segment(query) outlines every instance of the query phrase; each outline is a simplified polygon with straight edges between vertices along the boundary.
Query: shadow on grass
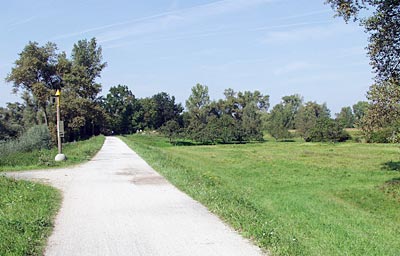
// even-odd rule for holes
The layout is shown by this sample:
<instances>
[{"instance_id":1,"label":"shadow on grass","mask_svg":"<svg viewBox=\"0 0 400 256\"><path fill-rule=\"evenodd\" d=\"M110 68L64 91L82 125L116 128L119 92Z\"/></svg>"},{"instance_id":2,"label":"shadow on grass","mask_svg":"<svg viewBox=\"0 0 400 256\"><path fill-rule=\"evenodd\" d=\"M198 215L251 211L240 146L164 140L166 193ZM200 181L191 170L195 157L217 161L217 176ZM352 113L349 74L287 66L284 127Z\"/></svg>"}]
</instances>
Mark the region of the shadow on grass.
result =
<instances>
[{"instance_id":1,"label":"shadow on grass","mask_svg":"<svg viewBox=\"0 0 400 256\"><path fill-rule=\"evenodd\" d=\"M386 162L382 164L382 170L393 171L400 171L400 161L388 161L390 162Z\"/></svg>"},{"instance_id":2,"label":"shadow on grass","mask_svg":"<svg viewBox=\"0 0 400 256\"><path fill-rule=\"evenodd\" d=\"M280 142L285 142L283 143L292 142L297 142L295 140L291 139L284 139L282 140L277 141Z\"/></svg>"}]
</instances>

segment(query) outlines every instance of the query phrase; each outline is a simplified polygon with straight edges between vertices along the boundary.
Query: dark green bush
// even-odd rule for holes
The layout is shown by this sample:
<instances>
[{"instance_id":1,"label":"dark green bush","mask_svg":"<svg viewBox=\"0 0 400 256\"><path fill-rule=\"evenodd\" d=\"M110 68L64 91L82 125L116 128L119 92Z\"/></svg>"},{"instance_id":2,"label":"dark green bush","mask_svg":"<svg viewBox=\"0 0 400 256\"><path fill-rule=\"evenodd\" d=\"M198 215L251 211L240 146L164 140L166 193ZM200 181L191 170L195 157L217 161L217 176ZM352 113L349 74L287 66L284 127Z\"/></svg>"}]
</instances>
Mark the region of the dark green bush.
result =
<instances>
[{"instance_id":1,"label":"dark green bush","mask_svg":"<svg viewBox=\"0 0 400 256\"><path fill-rule=\"evenodd\" d=\"M30 128L17 139L8 141L4 143L0 144L0 156L3 156L19 152L29 152L38 149L49 149L51 146L51 136L49 131L46 125L38 125Z\"/></svg>"},{"instance_id":2,"label":"dark green bush","mask_svg":"<svg viewBox=\"0 0 400 256\"><path fill-rule=\"evenodd\" d=\"M316 125L312 128L310 130L307 137L304 139L308 142L343 142L351 138L349 134L344 130L342 125L338 122L332 119L328 118L321 118L317 120Z\"/></svg>"},{"instance_id":3,"label":"dark green bush","mask_svg":"<svg viewBox=\"0 0 400 256\"><path fill-rule=\"evenodd\" d=\"M388 143L390 142L389 139L391 137L392 133L392 128L385 128L383 129L374 131L370 133L368 140L369 143Z\"/></svg>"}]
</instances>

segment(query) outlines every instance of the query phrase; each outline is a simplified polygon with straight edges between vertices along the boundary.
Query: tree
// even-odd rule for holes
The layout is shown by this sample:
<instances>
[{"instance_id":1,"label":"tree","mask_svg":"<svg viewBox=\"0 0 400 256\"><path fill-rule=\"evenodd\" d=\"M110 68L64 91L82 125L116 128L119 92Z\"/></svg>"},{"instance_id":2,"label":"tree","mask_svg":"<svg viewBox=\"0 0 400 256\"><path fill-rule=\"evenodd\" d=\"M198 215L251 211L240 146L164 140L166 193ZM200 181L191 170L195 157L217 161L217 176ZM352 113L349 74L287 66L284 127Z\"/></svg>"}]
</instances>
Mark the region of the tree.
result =
<instances>
[{"instance_id":1,"label":"tree","mask_svg":"<svg viewBox=\"0 0 400 256\"><path fill-rule=\"evenodd\" d=\"M168 120L160 129L161 133L168 137L170 142L171 143L176 140L180 132L180 127L177 121L173 120Z\"/></svg>"},{"instance_id":2,"label":"tree","mask_svg":"<svg viewBox=\"0 0 400 256\"><path fill-rule=\"evenodd\" d=\"M275 105L270 114L268 120L267 129L271 136L277 140L280 139L285 138L289 138L290 136L289 128L290 126L290 118L286 113L284 104L280 103L280 104Z\"/></svg>"},{"instance_id":3,"label":"tree","mask_svg":"<svg viewBox=\"0 0 400 256\"><path fill-rule=\"evenodd\" d=\"M367 112L370 104L368 102L364 101L360 101L353 105L352 110L353 108L354 117L355 121L354 122L357 127L360 125L362 119L363 119Z\"/></svg>"},{"instance_id":4,"label":"tree","mask_svg":"<svg viewBox=\"0 0 400 256\"><path fill-rule=\"evenodd\" d=\"M285 113L286 114L288 119L288 123L287 125L288 129L294 129L295 127L295 118L297 114L300 107L302 106L303 102L303 97L298 94L293 94L295 95L286 96L282 97L282 104L284 105Z\"/></svg>"},{"instance_id":5,"label":"tree","mask_svg":"<svg viewBox=\"0 0 400 256\"><path fill-rule=\"evenodd\" d=\"M105 111L101 106L101 102L98 96L101 90L101 84L97 83L96 79L100 77L101 71L106 67L106 63L102 61L102 51L101 47L97 45L95 37L90 40L81 40L73 46L71 57L71 61L67 60L64 54L59 55L58 71L63 74L63 82L64 86L62 94L61 109L61 116L64 121L66 129L67 139L72 140L89 137L100 133L105 126L108 117Z\"/></svg>"},{"instance_id":6,"label":"tree","mask_svg":"<svg viewBox=\"0 0 400 256\"><path fill-rule=\"evenodd\" d=\"M341 113L336 114L336 119L343 127L348 128L353 128L354 126L355 118L353 113L351 107L343 107L340 112Z\"/></svg>"},{"instance_id":7,"label":"tree","mask_svg":"<svg viewBox=\"0 0 400 256\"><path fill-rule=\"evenodd\" d=\"M328 117L321 117L316 120L315 126L310 129L308 133L308 138L307 136L306 141L313 142L342 142L348 140L350 137L347 132L343 130L343 125L339 122Z\"/></svg>"},{"instance_id":8,"label":"tree","mask_svg":"<svg viewBox=\"0 0 400 256\"><path fill-rule=\"evenodd\" d=\"M310 141L310 136L311 131L317 124L317 120L321 118L330 118L330 112L325 103L320 105L315 102L307 102L305 105L300 107L295 119L296 127L297 132L305 139L303 140Z\"/></svg>"},{"instance_id":9,"label":"tree","mask_svg":"<svg viewBox=\"0 0 400 256\"><path fill-rule=\"evenodd\" d=\"M397 136L397 131L398 121L400 117L400 86L396 83L389 81L381 85L376 84L370 87L367 97L370 101L370 106L368 110L367 114L362 120L362 128L367 136L367 140L371 136L373 132L383 129L388 129L388 134L392 130L396 133L392 136Z\"/></svg>"},{"instance_id":10,"label":"tree","mask_svg":"<svg viewBox=\"0 0 400 256\"><path fill-rule=\"evenodd\" d=\"M114 133L119 134L127 134L131 133L135 131L132 122L134 114L138 107L137 101L132 93L126 85L118 85L110 88L109 92L103 100L103 106L105 110L111 118L110 128Z\"/></svg>"},{"instance_id":11,"label":"tree","mask_svg":"<svg viewBox=\"0 0 400 256\"><path fill-rule=\"evenodd\" d=\"M186 106L188 110L185 120L185 131L189 138L204 143L211 143L220 142L224 143L239 142L254 140L262 140L262 124L261 119L262 113L266 113L269 106L269 96L261 94L258 90L253 92L248 91L236 93L233 89L227 89L224 91L225 99L217 101L210 101L208 93L208 87L198 84L192 88L192 93L186 102Z\"/></svg>"},{"instance_id":12,"label":"tree","mask_svg":"<svg viewBox=\"0 0 400 256\"><path fill-rule=\"evenodd\" d=\"M183 109L180 103L176 104L175 101L175 97L163 92L157 94L152 97L152 101L154 110L153 112L154 114L152 118L152 128L157 129L164 125L166 123L171 120L178 121L181 113L182 113Z\"/></svg>"},{"instance_id":13,"label":"tree","mask_svg":"<svg viewBox=\"0 0 400 256\"><path fill-rule=\"evenodd\" d=\"M360 20L360 24L364 27L369 36L369 45L367 46L368 54L371 60L371 64L376 74L376 78L377 82L387 81L391 79L398 82L400 81L400 1L396 0L327 0L326 3L329 3L333 9L337 12L337 15L343 17L346 22L353 18L354 21ZM371 9L374 11L360 12L366 9ZM360 17L360 13L365 15Z\"/></svg>"},{"instance_id":14,"label":"tree","mask_svg":"<svg viewBox=\"0 0 400 256\"><path fill-rule=\"evenodd\" d=\"M48 125L49 120L47 107L49 103L49 99L53 89L59 89L61 86L61 80L56 71L57 60L57 56L56 52L57 48L55 44L50 42L43 46L39 46L37 42L29 42L28 44L19 55L19 59L15 60L15 65L12 69L10 74L7 75L6 80L8 82L13 82L13 90L15 93L20 89L26 91L33 96L33 99L38 108L40 108L43 112L44 123ZM42 123L39 120L38 123Z\"/></svg>"}]
</instances>

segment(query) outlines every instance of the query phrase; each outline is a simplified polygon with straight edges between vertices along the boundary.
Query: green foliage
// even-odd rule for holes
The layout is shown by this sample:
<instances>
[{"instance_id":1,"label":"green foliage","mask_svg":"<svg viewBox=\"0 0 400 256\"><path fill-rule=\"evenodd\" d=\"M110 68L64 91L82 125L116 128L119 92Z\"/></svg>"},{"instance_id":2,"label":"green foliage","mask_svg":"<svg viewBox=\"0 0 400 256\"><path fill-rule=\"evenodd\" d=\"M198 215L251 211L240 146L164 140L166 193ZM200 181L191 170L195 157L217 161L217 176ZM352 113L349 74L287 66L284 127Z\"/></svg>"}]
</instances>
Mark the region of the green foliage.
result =
<instances>
[{"instance_id":1,"label":"green foliage","mask_svg":"<svg viewBox=\"0 0 400 256\"><path fill-rule=\"evenodd\" d=\"M305 105L300 107L298 112L295 118L296 130L300 136L304 138L306 140L310 137L310 133L312 129L316 126L317 122L318 119L323 118L328 118L330 117L330 113L326 105L327 104L320 105L315 102L307 102Z\"/></svg>"},{"instance_id":2,"label":"green foliage","mask_svg":"<svg viewBox=\"0 0 400 256\"><path fill-rule=\"evenodd\" d=\"M46 239L49 236L54 224L54 217L60 204L61 198L61 194L54 188L40 184L24 181L17 181L0 176L0 255L42 255L44 250Z\"/></svg>"},{"instance_id":3,"label":"green foliage","mask_svg":"<svg viewBox=\"0 0 400 256\"><path fill-rule=\"evenodd\" d=\"M391 170L381 170L383 164L399 157L399 147L392 145L364 144L356 143L331 144L294 142L290 143L281 143L271 142L259 144L180 147L172 147L165 138L153 136L134 135L122 138L153 167L180 189L202 203L245 236L251 238L260 246L275 255L396 255L400 247L400 241L396 238L400 227L400 207L397 197L393 197L397 188L386 182L399 178L399 173Z\"/></svg>"},{"instance_id":4,"label":"green foliage","mask_svg":"<svg viewBox=\"0 0 400 256\"><path fill-rule=\"evenodd\" d=\"M354 115L354 124L358 127L359 127L362 121L368 110L370 104L368 102L364 101L360 101L355 104L354 104L352 108Z\"/></svg>"},{"instance_id":5,"label":"green foliage","mask_svg":"<svg viewBox=\"0 0 400 256\"><path fill-rule=\"evenodd\" d=\"M355 121L355 117L351 108L352 107L343 107L340 112L341 113L337 114L336 119L344 128L353 128L354 126Z\"/></svg>"},{"instance_id":6,"label":"green foliage","mask_svg":"<svg viewBox=\"0 0 400 256\"><path fill-rule=\"evenodd\" d=\"M160 129L161 133L167 137L168 138L169 138L170 143L171 143L177 139L179 135L180 131L180 127L178 123L174 120L168 120Z\"/></svg>"},{"instance_id":7,"label":"green foliage","mask_svg":"<svg viewBox=\"0 0 400 256\"><path fill-rule=\"evenodd\" d=\"M291 136L289 129L295 129L295 119L299 109L302 105L302 97L299 95L292 95L290 96L284 96L281 103L274 106L269 116L267 123L266 128L273 138L277 139L275 140L286 138L290 138Z\"/></svg>"},{"instance_id":8,"label":"green foliage","mask_svg":"<svg viewBox=\"0 0 400 256\"><path fill-rule=\"evenodd\" d=\"M110 88L109 92L103 100L103 106L108 114L111 118L110 123L110 129L116 134L129 134L135 131L135 128L132 123L135 111L138 111L139 106L137 101L133 93L129 90L128 86L124 85L118 85L118 86Z\"/></svg>"},{"instance_id":9,"label":"green foliage","mask_svg":"<svg viewBox=\"0 0 400 256\"><path fill-rule=\"evenodd\" d=\"M369 44L367 47L369 57L370 55L371 64L376 74L376 80L380 82L392 79L400 81L400 67L399 63L400 55L400 2L396 0L326 0L338 14L344 18L347 23L353 17L355 21L361 17L361 24L369 35ZM362 11L371 7L372 11Z\"/></svg>"},{"instance_id":10,"label":"green foliage","mask_svg":"<svg viewBox=\"0 0 400 256\"><path fill-rule=\"evenodd\" d=\"M47 126L43 125L37 125L39 126L34 126L29 129L23 134L19 138L5 142L0 144L0 156L3 157L20 152L29 152L34 150L49 149L51 144L51 137Z\"/></svg>"},{"instance_id":11,"label":"green foliage","mask_svg":"<svg viewBox=\"0 0 400 256\"><path fill-rule=\"evenodd\" d=\"M222 100L210 102L208 94L208 87L198 84L192 88L192 94L186 104L188 111L184 120L185 132L188 138L204 144L221 142L223 143L242 142L254 140L263 140L262 129L262 120L261 122L262 113L265 113L269 106L269 96L263 95L258 91L250 92L251 91L239 92L237 93L230 89L225 90L224 94L226 98Z\"/></svg>"},{"instance_id":12,"label":"green foliage","mask_svg":"<svg viewBox=\"0 0 400 256\"><path fill-rule=\"evenodd\" d=\"M317 119L316 124L313 128L310 129L308 135L305 139L306 142L343 142L350 139L350 135L343 129L343 125L339 122L326 117Z\"/></svg>"},{"instance_id":13,"label":"green foliage","mask_svg":"<svg viewBox=\"0 0 400 256\"><path fill-rule=\"evenodd\" d=\"M14 92L16 92L20 89L24 90L33 95L34 103L37 107L41 109L43 114L44 122L47 126L49 119L47 108L49 103L48 100L51 94L51 90L60 88L61 84L61 80L56 71L57 59L56 49L57 49L56 45L50 42L45 45L40 47L37 42L29 42L28 44L19 55L19 59L15 61L15 65L6 79L7 82L13 82Z\"/></svg>"},{"instance_id":14,"label":"green foliage","mask_svg":"<svg viewBox=\"0 0 400 256\"><path fill-rule=\"evenodd\" d=\"M40 47L37 42L29 42L20 54L6 80L13 83L14 91L22 90L24 103L18 111L20 117L11 119L18 125L25 129L38 124L46 124L55 138L55 115L48 115L56 110L50 99L55 94L55 90L63 88L61 95L61 118L65 124L65 138L69 141L89 137L103 131L108 118L105 112L100 106L97 96L102 87L96 81L106 64L102 62L102 51L95 38L89 40L81 40L73 46L71 60L67 58L65 53L57 53L57 46L52 42ZM0 121L0 135L4 129L13 137L12 130ZM12 106L8 105L10 111Z\"/></svg>"},{"instance_id":15,"label":"green foliage","mask_svg":"<svg viewBox=\"0 0 400 256\"><path fill-rule=\"evenodd\" d=\"M366 137L367 141L385 141L398 142L398 137L400 137L400 125L398 121L400 117L400 85L394 81L389 81L379 85L377 84L371 86L367 96L370 101L368 112L361 121L361 127ZM385 140L383 136L388 136Z\"/></svg>"}]
</instances>

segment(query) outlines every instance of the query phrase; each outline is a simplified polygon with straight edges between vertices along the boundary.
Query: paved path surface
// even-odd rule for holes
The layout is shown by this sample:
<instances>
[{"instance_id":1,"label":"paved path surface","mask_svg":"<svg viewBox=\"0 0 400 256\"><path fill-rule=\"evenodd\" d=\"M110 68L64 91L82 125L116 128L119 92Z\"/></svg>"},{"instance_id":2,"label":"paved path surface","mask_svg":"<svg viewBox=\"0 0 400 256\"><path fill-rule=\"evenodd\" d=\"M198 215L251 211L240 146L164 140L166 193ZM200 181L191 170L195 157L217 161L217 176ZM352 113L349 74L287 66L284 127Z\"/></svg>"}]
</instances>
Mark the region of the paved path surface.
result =
<instances>
[{"instance_id":1,"label":"paved path surface","mask_svg":"<svg viewBox=\"0 0 400 256\"><path fill-rule=\"evenodd\" d=\"M144 162L141 158L119 139L114 137L107 137L104 146L92 160L85 164L74 168L53 170L12 173L7 175L19 178L45 181L62 190L64 197L62 207L57 217L54 231L49 240L45 255L89 256L114 255L204 255L208 256L215 255L242 255L246 256L257 255L262 255L260 250L235 232L200 204L181 192L169 183Z\"/></svg>"}]
</instances>

